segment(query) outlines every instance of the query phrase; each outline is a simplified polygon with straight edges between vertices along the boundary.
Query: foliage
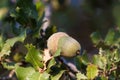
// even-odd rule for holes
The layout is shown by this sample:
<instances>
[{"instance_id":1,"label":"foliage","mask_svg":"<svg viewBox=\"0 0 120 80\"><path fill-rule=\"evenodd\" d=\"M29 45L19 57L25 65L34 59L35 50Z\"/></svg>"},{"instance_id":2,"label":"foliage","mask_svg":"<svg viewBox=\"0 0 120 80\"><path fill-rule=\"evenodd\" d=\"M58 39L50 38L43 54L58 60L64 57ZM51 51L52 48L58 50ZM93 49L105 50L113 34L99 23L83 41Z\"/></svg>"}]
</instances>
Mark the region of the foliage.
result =
<instances>
[{"instance_id":1,"label":"foliage","mask_svg":"<svg viewBox=\"0 0 120 80\"><path fill-rule=\"evenodd\" d=\"M46 55L44 48L46 41L46 40L50 35L51 34L55 32L55 26L51 27L46 33L46 36L43 37L40 33L42 24L44 24L43 20L44 16L44 11L39 12L38 7L42 7L44 10L44 7L41 2L35 3L33 4L32 0L17 0L17 1L14 7L15 8L10 11L10 15L5 18L6 23L9 23L12 30L10 31L15 35L11 38L4 36L4 32L1 32L0 39L0 61L3 67L9 70L15 70L15 72L17 79L22 80L54 80L71 79L71 77L70 73L72 73L75 77L75 79L79 80L83 79L94 80L92 79L99 80L119 80L120 78L120 29L116 29L110 28L105 38L103 38L99 32L95 32L91 34L91 38L93 42L95 47L99 50L98 54L93 55L93 57L89 58L85 50L82 55L79 55L75 57L75 66L76 66L78 70L79 71L75 73L70 70L69 67L60 60L61 55L60 57L61 50L57 50L57 51L54 56ZM8 56L10 56L14 57L16 53L20 53L20 55L22 55L23 59L16 62L14 59L9 59L12 58ZM23 51L23 53L21 52L23 49L20 49L20 52L19 50L19 46L15 47L15 43L19 42L23 43L24 49L24 50L27 50L27 52ZM40 16L39 13L43 13ZM38 6L41 4L43 6ZM20 24L18 25L16 27L16 24Z\"/></svg>"},{"instance_id":2,"label":"foliage","mask_svg":"<svg viewBox=\"0 0 120 80\"><path fill-rule=\"evenodd\" d=\"M97 75L98 77L98 69L96 65L91 64L87 66L87 72L86 76L87 74L88 79L94 79Z\"/></svg>"},{"instance_id":3,"label":"foliage","mask_svg":"<svg viewBox=\"0 0 120 80\"><path fill-rule=\"evenodd\" d=\"M42 68L43 67L42 60L42 56L39 54L41 54L40 51L36 50L34 46L30 45L25 46L27 47L28 51L28 52L25 58L27 62L30 62L33 66L35 69L39 69L39 67ZM34 54L33 55L33 53L34 53Z\"/></svg>"}]
</instances>

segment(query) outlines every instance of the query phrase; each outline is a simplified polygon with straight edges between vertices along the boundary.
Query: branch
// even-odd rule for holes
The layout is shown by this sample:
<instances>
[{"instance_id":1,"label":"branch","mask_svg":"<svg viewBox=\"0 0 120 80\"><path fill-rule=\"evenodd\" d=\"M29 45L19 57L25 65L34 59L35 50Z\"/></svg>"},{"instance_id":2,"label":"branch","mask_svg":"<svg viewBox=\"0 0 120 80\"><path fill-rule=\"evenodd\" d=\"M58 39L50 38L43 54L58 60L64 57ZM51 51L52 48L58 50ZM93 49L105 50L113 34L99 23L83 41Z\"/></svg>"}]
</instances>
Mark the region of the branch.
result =
<instances>
[{"instance_id":1,"label":"branch","mask_svg":"<svg viewBox=\"0 0 120 80\"><path fill-rule=\"evenodd\" d=\"M66 60L65 58L61 57L60 58L60 59L70 70L71 71L75 73L81 72L77 69L77 68L74 63L71 62ZM74 62L74 59L73 60Z\"/></svg>"}]
</instances>

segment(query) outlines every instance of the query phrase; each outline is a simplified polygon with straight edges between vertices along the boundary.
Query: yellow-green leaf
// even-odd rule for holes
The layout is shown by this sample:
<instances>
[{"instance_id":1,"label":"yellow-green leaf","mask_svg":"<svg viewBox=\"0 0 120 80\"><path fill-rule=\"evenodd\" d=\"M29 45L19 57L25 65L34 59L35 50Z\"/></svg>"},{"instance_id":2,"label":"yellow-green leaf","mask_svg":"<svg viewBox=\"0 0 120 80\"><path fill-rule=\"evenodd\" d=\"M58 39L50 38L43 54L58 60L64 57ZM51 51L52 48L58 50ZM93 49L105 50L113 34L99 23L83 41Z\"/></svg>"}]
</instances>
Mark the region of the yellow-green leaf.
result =
<instances>
[{"instance_id":1,"label":"yellow-green leaf","mask_svg":"<svg viewBox=\"0 0 120 80\"><path fill-rule=\"evenodd\" d=\"M99 71L96 65L92 64L89 64L87 67L87 74L86 74L89 80L90 79L94 79L97 75L98 77L98 71Z\"/></svg>"},{"instance_id":2,"label":"yellow-green leaf","mask_svg":"<svg viewBox=\"0 0 120 80\"><path fill-rule=\"evenodd\" d=\"M85 75L81 73L77 73L76 78L77 76L77 80L86 80L87 79L87 75L86 77Z\"/></svg>"},{"instance_id":3,"label":"yellow-green leaf","mask_svg":"<svg viewBox=\"0 0 120 80\"><path fill-rule=\"evenodd\" d=\"M27 45L26 46L28 50L26 57L25 56L26 61L32 64L34 68L38 70L39 68L43 68L43 65L42 60L43 62L42 58L43 60L42 53L40 51L35 48L36 47L31 44L29 44Z\"/></svg>"},{"instance_id":4,"label":"yellow-green leaf","mask_svg":"<svg viewBox=\"0 0 120 80\"><path fill-rule=\"evenodd\" d=\"M46 72L40 73L41 72L36 72L34 73L30 76L28 80L51 80L49 78L50 76L51 75Z\"/></svg>"},{"instance_id":5,"label":"yellow-green leaf","mask_svg":"<svg viewBox=\"0 0 120 80\"><path fill-rule=\"evenodd\" d=\"M29 80L29 78L34 72L35 74L35 72L34 68L30 67L25 67L27 68L16 66L15 71L16 75L18 79L19 80Z\"/></svg>"}]
</instances>

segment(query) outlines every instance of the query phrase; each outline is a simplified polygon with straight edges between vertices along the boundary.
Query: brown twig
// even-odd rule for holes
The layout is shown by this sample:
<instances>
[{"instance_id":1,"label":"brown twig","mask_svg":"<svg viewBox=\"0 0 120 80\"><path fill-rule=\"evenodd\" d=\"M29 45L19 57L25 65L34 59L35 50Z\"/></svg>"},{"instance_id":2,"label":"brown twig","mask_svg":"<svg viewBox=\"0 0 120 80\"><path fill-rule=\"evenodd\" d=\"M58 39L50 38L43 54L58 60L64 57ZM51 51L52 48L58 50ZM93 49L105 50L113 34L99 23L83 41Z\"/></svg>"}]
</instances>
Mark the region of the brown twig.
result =
<instances>
[{"instance_id":1,"label":"brown twig","mask_svg":"<svg viewBox=\"0 0 120 80\"><path fill-rule=\"evenodd\" d=\"M11 70L8 76L10 78L12 78L15 72L14 68L13 70Z\"/></svg>"},{"instance_id":2,"label":"brown twig","mask_svg":"<svg viewBox=\"0 0 120 80\"><path fill-rule=\"evenodd\" d=\"M118 68L116 66L112 68L108 71L108 75L110 75L112 71L116 70Z\"/></svg>"}]
</instances>

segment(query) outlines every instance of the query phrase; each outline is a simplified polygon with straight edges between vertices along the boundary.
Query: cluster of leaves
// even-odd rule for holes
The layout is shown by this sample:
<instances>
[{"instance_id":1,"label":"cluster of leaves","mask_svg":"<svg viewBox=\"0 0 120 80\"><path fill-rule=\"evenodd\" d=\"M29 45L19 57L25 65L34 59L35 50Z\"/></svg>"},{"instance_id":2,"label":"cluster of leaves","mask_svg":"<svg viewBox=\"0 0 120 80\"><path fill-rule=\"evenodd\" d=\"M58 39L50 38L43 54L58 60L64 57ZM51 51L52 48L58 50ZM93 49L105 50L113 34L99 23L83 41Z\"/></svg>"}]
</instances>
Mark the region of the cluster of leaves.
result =
<instances>
[{"instance_id":1,"label":"cluster of leaves","mask_svg":"<svg viewBox=\"0 0 120 80\"><path fill-rule=\"evenodd\" d=\"M46 44L41 40L46 40L40 34L41 27L43 23L44 13L42 10L40 13L42 15L39 15L38 7L40 7L44 8L44 7L40 2L35 5L32 0L17 0L16 5L15 3L15 8L11 11L9 16L7 16L5 20L9 21L10 27L12 27L12 30L15 35L15 36L9 39L5 39L3 34L1 34L0 39L0 60L3 67L8 69L9 70L14 70L17 77L17 79L22 80L67 80L65 79L71 80L70 72L71 72L65 64L60 61L59 60L61 50L57 50L56 54L55 55L51 57L49 54L49 52L45 52L43 45L41 47L41 43ZM91 36L92 41L99 50L98 54L94 55L90 60L85 51L80 57L79 55L74 58L75 62L75 65L79 72L75 73L74 72L75 78L75 79L79 80L83 79L93 80L91 79L102 80L115 80L120 79L120 29L110 29L107 34L105 38L102 38L102 37L99 32L94 32ZM18 41L22 43L25 49L26 50L20 48L20 52L18 49L19 49L18 45L14 50L15 45ZM12 53L13 55L14 60L9 61L7 60ZM21 56L21 52L25 54ZM49 32L46 34L50 35ZM21 59L17 59L15 58L20 58ZM51 31L52 32L55 30Z\"/></svg>"},{"instance_id":2,"label":"cluster of leaves","mask_svg":"<svg viewBox=\"0 0 120 80\"><path fill-rule=\"evenodd\" d=\"M119 28L117 29L109 29L109 30L105 38L102 38L102 36L100 36L99 32L95 32L92 34L91 35L92 39L95 44L95 46L99 48L99 55L94 55L93 58L93 64L97 65L100 72L99 76L104 79L111 79L109 80L116 79L120 79L120 75L119 71L120 67L120 30Z\"/></svg>"}]
</instances>

